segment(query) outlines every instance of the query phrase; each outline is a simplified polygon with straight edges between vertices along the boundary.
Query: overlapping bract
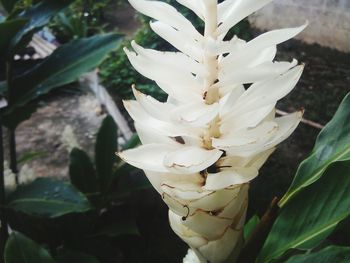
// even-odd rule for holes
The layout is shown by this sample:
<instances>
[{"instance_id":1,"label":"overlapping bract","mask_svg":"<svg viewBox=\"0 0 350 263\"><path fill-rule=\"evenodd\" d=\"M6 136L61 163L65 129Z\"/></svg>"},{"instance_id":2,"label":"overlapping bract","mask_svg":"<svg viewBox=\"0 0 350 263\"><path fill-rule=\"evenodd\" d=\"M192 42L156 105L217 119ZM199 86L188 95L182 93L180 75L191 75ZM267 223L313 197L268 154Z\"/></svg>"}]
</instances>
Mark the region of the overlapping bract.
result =
<instances>
[{"instance_id":1,"label":"overlapping bract","mask_svg":"<svg viewBox=\"0 0 350 263\"><path fill-rule=\"evenodd\" d=\"M301 75L303 68L296 60L289 62L275 62L276 45L293 37L303 30L306 26L270 31L248 42L235 37L228 41L223 40L229 29L248 15L266 5L272 0L226 0L219 4L214 0L178 0L179 3L191 9L204 21L206 29L204 35L200 34L191 23L174 8L164 2L143 0L128 0L138 11L156 20L150 24L153 31L174 46L180 52L162 52L144 48L132 42L133 51L124 49L134 68L146 77L155 81L168 95L167 103L162 103L133 89L136 101L125 101L124 105L132 118L143 145L137 148L120 153L121 159L145 171L147 177L169 207L169 218L172 229L193 249L199 260L213 263L223 262L229 257L234 258L241 246L243 225L247 206L249 182L257 176L259 169L273 151L275 146L287 138L294 131L303 116L301 111L279 118L275 118L275 106L277 101L287 95L295 86Z\"/></svg>"}]
</instances>

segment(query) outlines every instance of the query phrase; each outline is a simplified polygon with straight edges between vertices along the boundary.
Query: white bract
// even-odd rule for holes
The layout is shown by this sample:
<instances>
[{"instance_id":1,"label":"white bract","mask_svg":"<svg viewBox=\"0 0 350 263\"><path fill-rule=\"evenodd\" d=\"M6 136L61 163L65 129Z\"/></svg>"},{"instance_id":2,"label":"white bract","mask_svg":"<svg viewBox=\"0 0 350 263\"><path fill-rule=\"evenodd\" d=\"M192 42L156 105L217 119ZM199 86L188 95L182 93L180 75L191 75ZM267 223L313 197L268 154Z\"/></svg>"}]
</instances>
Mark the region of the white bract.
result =
<instances>
[{"instance_id":1,"label":"white bract","mask_svg":"<svg viewBox=\"0 0 350 263\"><path fill-rule=\"evenodd\" d=\"M171 227L192 249L186 258L186 262L196 257L193 261L214 263L223 262L229 258L233 262L242 245L242 231L247 207L249 182L257 176L259 170L277 145L288 137L296 128L302 117L302 110L280 118L275 117L275 104L293 89L302 74L303 66L298 64L296 60L289 62L275 62L276 45L293 37L303 30L306 25L297 28L279 29L263 34L248 42L235 36L229 40L224 39L230 28L272 0L226 0L218 4L216 0L176 0L181 4L189 8L203 20L205 27L204 34L199 33L191 23L173 7L163 2L142 0L129 0L132 6L140 12L154 19L151 23L152 30L174 46L180 52L163 52L144 48L132 41L132 50L124 49L134 68L146 77L155 81L168 95L167 103L163 103L141 93L133 88L136 101L125 101L124 105L135 122L135 126L142 142L142 146L119 153L120 157L130 164L144 170L149 180L169 207L169 218Z\"/></svg>"}]
</instances>

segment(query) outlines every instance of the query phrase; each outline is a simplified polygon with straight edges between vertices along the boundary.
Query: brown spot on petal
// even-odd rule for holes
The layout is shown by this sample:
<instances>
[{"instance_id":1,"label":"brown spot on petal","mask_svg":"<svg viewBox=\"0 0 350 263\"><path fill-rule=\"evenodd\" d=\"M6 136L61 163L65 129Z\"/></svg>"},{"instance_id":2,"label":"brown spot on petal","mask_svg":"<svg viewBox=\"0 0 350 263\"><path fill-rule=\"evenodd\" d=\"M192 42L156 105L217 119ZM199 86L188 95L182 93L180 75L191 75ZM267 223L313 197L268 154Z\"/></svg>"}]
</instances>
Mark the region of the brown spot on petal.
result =
<instances>
[{"instance_id":1,"label":"brown spot on petal","mask_svg":"<svg viewBox=\"0 0 350 263\"><path fill-rule=\"evenodd\" d=\"M185 142L183 138L184 137L178 136L174 137L172 137L172 139L181 144L185 144Z\"/></svg>"},{"instance_id":2,"label":"brown spot on petal","mask_svg":"<svg viewBox=\"0 0 350 263\"><path fill-rule=\"evenodd\" d=\"M210 211L209 214L213 216L217 216L225 209L223 208L221 209L219 209L214 211Z\"/></svg>"},{"instance_id":3,"label":"brown spot on petal","mask_svg":"<svg viewBox=\"0 0 350 263\"><path fill-rule=\"evenodd\" d=\"M208 92L206 90L203 95L203 100L205 100L207 96Z\"/></svg>"}]
</instances>

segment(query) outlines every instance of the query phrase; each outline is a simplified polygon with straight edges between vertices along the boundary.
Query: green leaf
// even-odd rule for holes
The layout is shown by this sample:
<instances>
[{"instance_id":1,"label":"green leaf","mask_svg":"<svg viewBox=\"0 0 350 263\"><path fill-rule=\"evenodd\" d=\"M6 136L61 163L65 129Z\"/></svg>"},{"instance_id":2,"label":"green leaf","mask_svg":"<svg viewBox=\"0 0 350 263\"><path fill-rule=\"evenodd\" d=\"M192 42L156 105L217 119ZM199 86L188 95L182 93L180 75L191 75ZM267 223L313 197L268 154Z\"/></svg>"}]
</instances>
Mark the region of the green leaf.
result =
<instances>
[{"instance_id":1,"label":"green leaf","mask_svg":"<svg viewBox=\"0 0 350 263\"><path fill-rule=\"evenodd\" d=\"M24 164L31 161L36 159L47 155L47 153L45 152L35 151L31 151L23 154L18 160L18 164Z\"/></svg>"},{"instance_id":2,"label":"green leaf","mask_svg":"<svg viewBox=\"0 0 350 263\"><path fill-rule=\"evenodd\" d=\"M253 232L259 223L260 222L260 218L256 215L255 215L251 217L249 221L245 224L244 229L244 240L248 240L250 236Z\"/></svg>"},{"instance_id":3,"label":"green leaf","mask_svg":"<svg viewBox=\"0 0 350 263\"><path fill-rule=\"evenodd\" d=\"M5 251L5 263L53 263L55 262L47 250L43 248L36 243L32 240L22 234L18 232L12 232L6 244Z\"/></svg>"},{"instance_id":4,"label":"green leaf","mask_svg":"<svg viewBox=\"0 0 350 263\"><path fill-rule=\"evenodd\" d=\"M12 209L32 215L51 218L58 217L66 214L84 212L88 211L91 207L84 195L79 192L67 182L50 178L40 178L27 185L19 186L9 197L7 201L7 206Z\"/></svg>"},{"instance_id":5,"label":"green leaf","mask_svg":"<svg viewBox=\"0 0 350 263\"><path fill-rule=\"evenodd\" d=\"M348 94L342 102L333 118L320 133L318 137L314 148L310 157L303 161L299 167L295 177L289 189L278 205L283 206L300 191L304 188L310 185L316 181L321 177L328 166L333 162L337 161L350 160L350 94Z\"/></svg>"},{"instance_id":6,"label":"green leaf","mask_svg":"<svg viewBox=\"0 0 350 263\"><path fill-rule=\"evenodd\" d=\"M123 150L131 149L134 148L140 144L141 144L140 139L137 133L134 133L132 136L126 143L123 147Z\"/></svg>"},{"instance_id":7,"label":"green leaf","mask_svg":"<svg viewBox=\"0 0 350 263\"><path fill-rule=\"evenodd\" d=\"M41 29L49 22L52 17L65 8L73 2L73 0L59 0L61 1L53 0L43 0L34 5L15 16L15 19L27 19L28 23L17 33L11 44L9 57L11 57L20 50L28 45L32 38L33 34Z\"/></svg>"},{"instance_id":8,"label":"green leaf","mask_svg":"<svg viewBox=\"0 0 350 263\"><path fill-rule=\"evenodd\" d=\"M330 262L339 263L349 263L350 261L350 247L344 247L330 246L320 251L309 254L293 256L285 263L332 263Z\"/></svg>"},{"instance_id":9,"label":"green leaf","mask_svg":"<svg viewBox=\"0 0 350 263\"><path fill-rule=\"evenodd\" d=\"M61 250L58 255L55 262L60 263L99 263L99 262L94 256L88 255L87 254L76 251L66 250Z\"/></svg>"},{"instance_id":10,"label":"green leaf","mask_svg":"<svg viewBox=\"0 0 350 263\"><path fill-rule=\"evenodd\" d=\"M117 143L117 127L112 117L108 115L103 121L101 126L98 132L96 141L95 150L95 160L98 180L102 191L106 191L112 181L113 167L116 161Z\"/></svg>"},{"instance_id":11,"label":"green leaf","mask_svg":"<svg viewBox=\"0 0 350 263\"><path fill-rule=\"evenodd\" d=\"M2 0L0 1L2 5L8 13L12 13L11 12L13 9L15 5L19 0Z\"/></svg>"},{"instance_id":12,"label":"green leaf","mask_svg":"<svg viewBox=\"0 0 350 263\"><path fill-rule=\"evenodd\" d=\"M116 34L105 34L107 35L96 36L76 40L71 42L56 49L51 56L47 57L43 62L39 64L28 72L14 80L13 85L15 89L14 96L15 96L14 101L16 107L24 104L48 92L53 89L72 82L76 80L82 74L98 66L107 53L117 47L117 46L120 41L120 35Z\"/></svg>"},{"instance_id":13,"label":"green leaf","mask_svg":"<svg viewBox=\"0 0 350 263\"><path fill-rule=\"evenodd\" d=\"M332 163L320 179L300 192L281 209L280 213L275 222L260 254L258 262L271 262L281 256L290 249L308 250L314 248L332 232L339 222L347 218L350 214L350 161Z\"/></svg>"},{"instance_id":14,"label":"green leaf","mask_svg":"<svg viewBox=\"0 0 350 263\"><path fill-rule=\"evenodd\" d=\"M77 148L75 148L71 151L70 156L69 173L72 184L83 193L92 193L97 192L97 180L94 168L92 163L88 155L83 151Z\"/></svg>"},{"instance_id":15,"label":"green leaf","mask_svg":"<svg viewBox=\"0 0 350 263\"><path fill-rule=\"evenodd\" d=\"M13 38L22 27L27 23L27 19L18 19L14 20L6 21L0 23L0 37L1 35L0 42L0 58L1 58L5 57L8 51L9 46Z\"/></svg>"}]
</instances>

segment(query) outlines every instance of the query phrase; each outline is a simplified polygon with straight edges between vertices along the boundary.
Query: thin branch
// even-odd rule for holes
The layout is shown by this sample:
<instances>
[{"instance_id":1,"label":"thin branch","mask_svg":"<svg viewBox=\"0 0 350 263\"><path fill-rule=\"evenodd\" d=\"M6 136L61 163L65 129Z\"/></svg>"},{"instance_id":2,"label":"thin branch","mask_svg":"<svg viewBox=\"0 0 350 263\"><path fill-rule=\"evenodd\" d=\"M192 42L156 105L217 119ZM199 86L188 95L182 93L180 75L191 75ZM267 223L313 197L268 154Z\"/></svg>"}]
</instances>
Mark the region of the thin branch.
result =
<instances>
[{"instance_id":1,"label":"thin branch","mask_svg":"<svg viewBox=\"0 0 350 263\"><path fill-rule=\"evenodd\" d=\"M324 127L324 126L316 122L306 119L303 118L301 121L303 123L317 129L323 129ZM284 116L290 114L288 113L278 109L276 109L276 113L279 115Z\"/></svg>"},{"instance_id":2,"label":"thin branch","mask_svg":"<svg viewBox=\"0 0 350 263\"><path fill-rule=\"evenodd\" d=\"M254 263L266 239L277 216L278 212L278 202L279 200L276 196L272 201L269 207L261 219L260 223L258 225L250 236L243 249L238 259L237 263Z\"/></svg>"},{"instance_id":3,"label":"thin branch","mask_svg":"<svg viewBox=\"0 0 350 263\"><path fill-rule=\"evenodd\" d=\"M9 129L9 144L10 162L10 167L11 171L15 174L16 183L18 184L19 180L18 176L18 172L17 155L16 142L15 129Z\"/></svg>"},{"instance_id":4,"label":"thin branch","mask_svg":"<svg viewBox=\"0 0 350 263\"><path fill-rule=\"evenodd\" d=\"M0 208L1 206L0 215L1 224L0 233L0 251L1 255L4 255L4 250L7 238L8 238L8 227L6 211L4 207L5 203L5 188L4 167L4 161L3 140L3 136L2 127L0 124Z\"/></svg>"}]
</instances>

